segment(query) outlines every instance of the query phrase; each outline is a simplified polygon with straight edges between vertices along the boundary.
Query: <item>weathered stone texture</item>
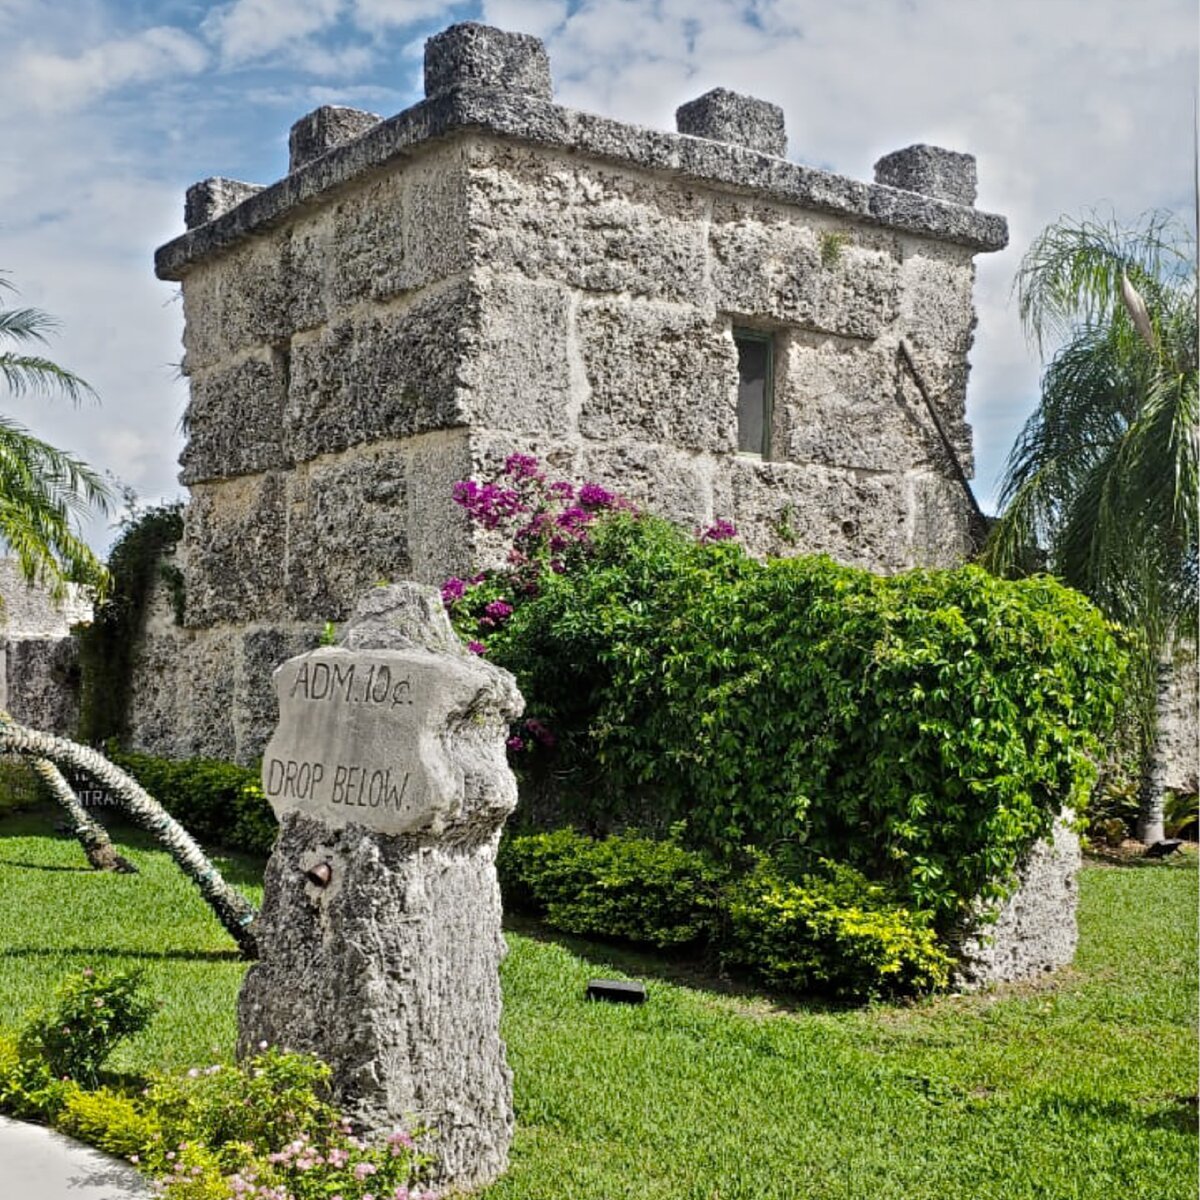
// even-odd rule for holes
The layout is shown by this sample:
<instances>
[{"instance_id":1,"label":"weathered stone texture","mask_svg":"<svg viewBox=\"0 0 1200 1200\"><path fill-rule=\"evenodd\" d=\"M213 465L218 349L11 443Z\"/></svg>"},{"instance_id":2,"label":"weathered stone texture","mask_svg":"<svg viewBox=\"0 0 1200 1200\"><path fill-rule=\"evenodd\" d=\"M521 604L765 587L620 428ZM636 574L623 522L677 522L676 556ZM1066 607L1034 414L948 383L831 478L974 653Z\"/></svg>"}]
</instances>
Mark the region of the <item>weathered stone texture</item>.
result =
<instances>
[{"instance_id":1,"label":"weathered stone texture","mask_svg":"<svg viewBox=\"0 0 1200 1200\"><path fill-rule=\"evenodd\" d=\"M407 578L411 573L407 525L407 453L400 445L376 443L357 453L330 456L305 463L287 478L286 598L288 614L293 619L314 621L344 620L357 597L379 581Z\"/></svg>"},{"instance_id":2,"label":"weathered stone texture","mask_svg":"<svg viewBox=\"0 0 1200 1200\"><path fill-rule=\"evenodd\" d=\"M742 146L754 151L778 157L786 155L787 139L783 109L773 103L720 88L716 88L676 109L676 126L679 133Z\"/></svg>"},{"instance_id":3,"label":"weathered stone texture","mask_svg":"<svg viewBox=\"0 0 1200 1200\"><path fill-rule=\"evenodd\" d=\"M574 405L568 340L571 332L571 302L566 290L554 284L538 284L514 277L482 277L473 296L475 321L459 376L459 409L464 423L476 428L509 431L527 436L541 435L562 436L572 430Z\"/></svg>"},{"instance_id":4,"label":"weathered stone texture","mask_svg":"<svg viewBox=\"0 0 1200 1200\"><path fill-rule=\"evenodd\" d=\"M899 265L896 241L852 226L839 226L781 206L755 203L735 198L723 198L714 204L710 234L712 278L719 310L770 319L804 329L865 339L876 337L896 316L899 294Z\"/></svg>"},{"instance_id":5,"label":"weathered stone texture","mask_svg":"<svg viewBox=\"0 0 1200 1200\"><path fill-rule=\"evenodd\" d=\"M869 471L902 473L930 460L937 451L936 435L927 416L906 403L900 391L895 350L886 345L862 346L839 338L798 335L777 349L775 436L778 457L786 461Z\"/></svg>"},{"instance_id":6,"label":"weathered stone texture","mask_svg":"<svg viewBox=\"0 0 1200 1200\"><path fill-rule=\"evenodd\" d=\"M189 187L185 197L185 225L189 230L216 219L262 189L263 185L212 176Z\"/></svg>"},{"instance_id":7,"label":"weathered stone texture","mask_svg":"<svg viewBox=\"0 0 1200 1200\"><path fill-rule=\"evenodd\" d=\"M427 285L462 275L471 266L467 245L465 170L460 147L433 147L417 159L385 175L369 178L313 219L328 229L328 253L325 260L331 306L340 311L360 300L388 300Z\"/></svg>"},{"instance_id":8,"label":"weathered stone texture","mask_svg":"<svg viewBox=\"0 0 1200 1200\"><path fill-rule=\"evenodd\" d=\"M67 585L67 595L57 603L42 586L27 584L14 558L0 558L0 709L10 712L20 723L51 733L74 737L78 716L78 688L79 670L75 646L70 636L71 625L91 622L92 606L78 585Z\"/></svg>"},{"instance_id":9,"label":"weathered stone texture","mask_svg":"<svg viewBox=\"0 0 1200 1200\"><path fill-rule=\"evenodd\" d=\"M285 562L286 535L285 528L286 476L278 471L207 484L194 484L186 511L179 556L186 583L186 626L207 626L222 622L249 622L284 616L282 568Z\"/></svg>"},{"instance_id":10,"label":"weathered stone texture","mask_svg":"<svg viewBox=\"0 0 1200 1200\"><path fill-rule=\"evenodd\" d=\"M975 203L977 187L976 164L974 156L923 144L918 144L891 153L878 160L874 169L876 183L910 192L915 192L969 207Z\"/></svg>"},{"instance_id":11,"label":"weathered stone texture","mask_svg":"<svg viewBox=\"0 0 1200 1200\"><path fill-rule=\"evenodd\" d=\"M722 325L695 311L677 306L599 300L582 303L576 316L576 328L588 389L581 406L578 428L585 438L610 441L632 436L686 449L731 453L737 444L736 383L736 353L733 341Z\"/></svg>"},{"instance_id":12,"label":"weathered stone texture","mask_svg":"<svg viewBox=\"0 0 1200 1200\"><path fill-rule=\"evenodd\" d=\"M541 39L529 35L509 32L473 22L464 22L452 26L427 40L425 48L424 77L426 97L432 98L457 88L472 87L501 90L549 100L552 94L549 60Z\"/></svg>"},{"instance_id":13,"label":"weathered stone texture","mask_svg":"<svg viewBox=\"0 0 1200 1200\"><path fill-rule=\"evenodd\" d=\"M263 908L255 928L261 952L239 996L239 1053L248 1054L261 1040L317 1054L331 1065L338 1105L373 1138L415 1124L433 1129L439 1181L465 1189L484 1185L504 1170L513 1123L510 1075L499 1034L501 1000L498 967L505 950L494 859L501 826L516 801L516 784L505 759L504 738L522 703L511 676L457 648L436 592L408 585L369 592L346 637L348 649L323 650L284 668L291 683L283 722L271 746L289 744L291 718L311 726L314 759L334 777L338 762L412 756L412 770L425 771L437 759L435 805L396 836L369 826L384 814L349 820L332 787L314 812L341 805L337 822L286 810L266 875ZM411 678L415 710L403 718L429 729L432 745L387 736L380 710L367 726L349 712L369 694L349 687L331 710L326 692L293 694L302 666L334 658L343 663L389 663ZM329 869L328 886L320 887L304 873L322 863ZM278 790L283 809L303 802ZM263 783L272 788L269 765Z\"/></svg>"},{"instance_id":14,"label":"weathered stone texture","mask_svg":"<svg viewBox=\"0 0 1200 1200\"><path fill-rule=\"evenodd\" d=\"M180 481L186 485L286 466L288 459L283 423L288 384L287 355L265 348L227 367L192 371L190 386L190 400L183 420L188 439L180 458Z\"/></svg>"},{"instance_id":15,"label":"weathered stone texture","mask_svg":"<svg viewBox=\"0 0 1200 1200\"><path fill-rule=\"evenodd\" d=\"M294 172L333 149L362 136L382 120L378 115L366 111L340 106L322 106L309 113L293 124L289 134L289 173Z\"/></svg>"},{"instance_id":16,"label":"weathered stone texture","mask_svg":"<svg viewBox=\"0 0 1200 1200\"><path fill-rule=\"evenodd\" d=\"M1076 912L1078 893L1077 875L1081 862L1079 837L1070 829L1070 813L1065 813L1057 823L1051 838L1034 846L1019 869L1017 890L1001 905L995 923L982 923L963 935L957 948L961 962L956 973L957 983L966 990L1006 982L1033 980L1072 962L1078 939Z\"/></svg>"},{"instance_id":17,"label":"weathered stone texture","mask_svg":"<svg viewBox=\"0 0 1200 1200\"><path fill-rule=\"evenodd\" d=\"M288 399L285 418L287 444L297 462L379 439L391 439L464 423L457 383L470 329L478 323L478 296L464 286L422 295L415 303L391 306L327 326L318 333L293 341Z\"/></svg>"},{"instance_id":18,"label":"weathered stone texture","mask_svg":"<svg viewBox=\"0 0 1200 1200\"><path fill-rule=\"evenodd\" d=\"M19 723L45 732L73 736L78 722L79 663L75 644L69 637L11 639L0 643L0 651L6 658L4 673L6 709Z\"/></svg>"},{"instance_id":19,"label":"weathered stone texture","mask_svg":"<svg viewBox=\"0 0 1200 1200\"><path fill-rule=\"evenodd\" d=\"M501 270L512 270L537 280L554 279L589 293L617 293L634 297L700 304L707 303L705 230L706 202L703 193L641 173L607 167L591 160L556 155L498 142L487 142L472 158L469 177L472 254L476 262Z\"/></svg>"},{"instance_id":20,"label":"weathered stone texture","mask_svg":"<svg viewBox=\"0 0 1200 1200\"><path fill-rule=\"evenodd\" d=\"M826 553L842 562L889 573L913 565L909 529L908 481L902 476L769 461L742 456L720 466L714 493L715 514L732 520L743 540L760 554Z\"/></svg>"}]
</instances>

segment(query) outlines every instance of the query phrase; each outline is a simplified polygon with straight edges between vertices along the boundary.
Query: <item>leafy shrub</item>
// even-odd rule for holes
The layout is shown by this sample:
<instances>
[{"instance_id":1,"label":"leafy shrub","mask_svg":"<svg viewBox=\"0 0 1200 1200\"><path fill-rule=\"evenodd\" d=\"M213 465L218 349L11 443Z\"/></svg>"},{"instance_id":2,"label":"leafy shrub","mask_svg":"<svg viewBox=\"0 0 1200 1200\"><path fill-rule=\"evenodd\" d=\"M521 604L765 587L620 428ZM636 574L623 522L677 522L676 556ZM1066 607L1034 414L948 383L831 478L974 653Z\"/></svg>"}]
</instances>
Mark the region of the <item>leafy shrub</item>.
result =
<instances>
[{"instance_id":1,"label":"leafy shrub","mask_svg":"<svg viewBox=\"0 0 1200 1200\"><path fill-rule=\"evenodd\" d=\"M671 841L657 841L628 834L595 841L566 828L555 832L513 837L503 841L497 863L507 908L540 914L555 928L578 935L616 938L661 948L682 946L711 938L717 925L721 890L728 876L707 854L689 851Z\"/></svg>"},{"instance_id":2,"label":"leafy shrub","mask_svg":"<svg viewBox=\"0 0 1200 1200\"><path fill-rule=\"evenodd\" d=\"M722 958L726 964L742 968L768 983L788 989L854 999L918 994L947 986L954 961L939 945L928 915L912 911L898 904L888 891L847 867L826 864L826 875L807 875L796 883L783 878L764 859L749 877L734 887L728 903L729 931Z\"/></svg>"},{"instance_id":3,"label":"leafy shrub","mask_svg":"<svg viewBox=\"0 0 1200 1200\"><path fill-rule=\"evenodd\" d=\"M157 1180L158 1194L170 1200L231 1200L252 1195L267 1200L392 1199L435 1200L435 1193L422 1187L433 1159L408 1131L396 1130L380 1144L366 1144L331 1104L328 1092L329 1068L313 1057L265 1048L239 1067L218 1064L179 1075L152 1075L147 1086L124 1091L109 1087L89 1089L72 1080L55 1079L45 1059L0 1042L0 1111L45 1121L108 1152L125 1157Z\"/></svg>"},{"instance_id":4,"label":"leafy shrub","mask_svg":"<svg viewBox=\"0 0 1200 1200\"><path fill-rule=\"evenodd\" d=\"M152 1111L122 1092L107 1087L90 1090L73 1087L66 1092L63 1104L55 1120L56 1127L66 1133L116 1156L127 1158L146 1155L162 1138L162 1126Z\"/></svg>"},{"instance_id":5,"label":"leafy shrub","mask_svg":"<svg viewBox=\"0 0 1200 1200\"><path fill-rule=\"evenodd\" d=\"M48 1064L40 1057L21 1056L16 1039L0 1038L0 1111L22 1119L52 1120L61 1109L67 1092L73 1085L53 1074Z\"/></svg>"},{"instance_id":6,"label":"leafy shrub","mask_svg":"<svg viewBox=\"0 0 1200 1200\"><path fill-rule=\"evenodd\" d=\"M506 908L538 914L553 928L579 935L619 939L659 948L700 945L719 953L722 963L778 988L847 998L910 995L947 986L952 959L940 948L929 916L904 908L890 889L871 882L854 869L826 862L797 882L788 881L766 855L756 855L750 873L740 878L702 851L690 851L677 844L624 833L596 841L567 828L552 832L504 839L498 860Z\"/></svg>"},{"instance_id":7,"label":"leafy shrub","mask_svg":"<svg viewBox=\"0 0 1200 1200\"><path fill-rule=\"evenodd\" d=\"M259 770L217 760L205 759L172 760L135 752L123 751L110 744L107 753L112 761L135 778L140 785L201 841L266 855L272 848L278 827L274 814L262 790Z\"/></svg>"},{"instance_id":8,"label":"leafy shrub","mask_svg":"<svg viewBox=\"0 0 1200 1200\"><path fill-rule=\"evenodd\" d=\"M946 928L971 909L977 896L1002 896L1023 850L1048 832L1062 806L1080 807L1093 778L1098 739L1116 715L1126 658L1112 628L1085 598L1045 577L1006 582L973 567L880 577L818 557L755 562L729 537L691 537L665 522L612 507L589 523L570 560L534 575L527 555L513 568L455 588L447 603L464 636L472 636L507 583L504 613L495 608L485 653L516 674L531 714L553 734L553 772L565 819L600 830L625 821L653 826L686 819L690 839L730 860L747 844L791 848L850 864L897 887L905 900L935 913Z\"/></svg>"},{"instance_id":9,"label":"leafy shrub","mask_svg":"<svg viewBox=\"0 0 1200 1200\"><path fill-rule=\"evenodd\" d=\"M22 1030L18 1043L21 1059L41 1059L53 1075L95 1086L102 1063L120 1042L145 1028L156 1010L156 1003L141 993L142 976L139 972L98 973L89 968L64 980L56 990L53 1007L33 1020Z\"/></svg>"}]
</instances>

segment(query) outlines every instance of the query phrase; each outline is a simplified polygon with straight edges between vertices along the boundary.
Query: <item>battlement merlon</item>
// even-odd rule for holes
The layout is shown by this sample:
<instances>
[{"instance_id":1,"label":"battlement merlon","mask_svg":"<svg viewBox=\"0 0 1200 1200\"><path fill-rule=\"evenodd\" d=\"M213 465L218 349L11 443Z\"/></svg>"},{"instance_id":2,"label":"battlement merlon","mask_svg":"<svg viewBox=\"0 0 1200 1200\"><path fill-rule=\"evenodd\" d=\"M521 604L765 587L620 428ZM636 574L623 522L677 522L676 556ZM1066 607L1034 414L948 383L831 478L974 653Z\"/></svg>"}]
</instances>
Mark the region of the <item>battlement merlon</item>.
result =
<instances>
[{"instance_id":1,"label":"battlement merlon","mask_svg":"<svg viewBox=\"0 0 1200 1200\"><path fill-rule=\"evenodd\" d=\"M539 39L466 22L449 28L427 42L425 72L427 99L386 120L348 119L352 110L336 110L338 121L318 110L296 124L320 131L328 148L314 145L285 178L266 188L220 180L220 203L190 204L188 232L157 249L155 263L158 278L180 281L192 266L277 223L365 173L418 154L427 144L460 134L477 133L575 153L817 211L988 252L1005 248L1009 237L1005 218L974 209L974 158L919 144L881 158L872 184L789 161L760 147L783 150L782 112L774 105L718 89L679 109L679 134L656 130L562 107L550 98L548 59ZM210 181L202 181L191 192L204 192Z\"/></svg>"}]
</instances>

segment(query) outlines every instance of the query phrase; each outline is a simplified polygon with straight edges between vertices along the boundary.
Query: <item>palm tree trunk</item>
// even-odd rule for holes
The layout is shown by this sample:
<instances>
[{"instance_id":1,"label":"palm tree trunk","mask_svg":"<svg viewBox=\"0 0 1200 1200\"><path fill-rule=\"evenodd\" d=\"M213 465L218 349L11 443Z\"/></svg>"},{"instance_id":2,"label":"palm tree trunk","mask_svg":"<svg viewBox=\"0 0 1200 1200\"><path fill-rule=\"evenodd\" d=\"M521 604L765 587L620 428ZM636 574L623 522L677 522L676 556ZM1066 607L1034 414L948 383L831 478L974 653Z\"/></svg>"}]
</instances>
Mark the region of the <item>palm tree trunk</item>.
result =
<instances>
[{"instance_id":1,"label":"palm tree trunk","mask_svg":"<svg viewBox=\"0 0 1200 1200\"><path fill-rule=\"evenodd\" d=\"M1145 665L1145 676L1143 681L1141 751L1141 781L1139 789L1139 809L1137 825L1137 838L1146 845L1153 845L1165 838L1165 794L1162 757L1159 751L1159 733L1160 715L1164 694L1169 684L1170 664L1165 661L1159 649L1155 647L1153 659Z\"/></svg>"},{"instance_id":2,"label":"palm tree trunk","mask_svg":"<svg viewBox=\"0 0 1200 1200\"><path fill-rule=\"evenodd\" d=\"M69 784L55 765L47 759L33 758L30 763L31 768L46 785L55 799L67 813L73 835L78 839L91 866L97 870L125 873L137 873L137 868L117 852L104 828L90 816Z\"/></svg>"},{"instance_id":3,"label":"palm tree trunk","mask_svg":"<svg viewBox=\"0 0 1200 1200\"><path fill-rule=\"evenodd\" d=\"M257 957L257 943L250 927L257 914L256 909L236 890L227 883L188 832L130 777L94 750L69 740L24 727L10 721L0 720L0 752L16 753L34 759L47 759L59 766L67 765L85 773L107 788L131 818L154 836L181 869L196 885L204 898L246 957Z\"/></svg>"}]
</instances>

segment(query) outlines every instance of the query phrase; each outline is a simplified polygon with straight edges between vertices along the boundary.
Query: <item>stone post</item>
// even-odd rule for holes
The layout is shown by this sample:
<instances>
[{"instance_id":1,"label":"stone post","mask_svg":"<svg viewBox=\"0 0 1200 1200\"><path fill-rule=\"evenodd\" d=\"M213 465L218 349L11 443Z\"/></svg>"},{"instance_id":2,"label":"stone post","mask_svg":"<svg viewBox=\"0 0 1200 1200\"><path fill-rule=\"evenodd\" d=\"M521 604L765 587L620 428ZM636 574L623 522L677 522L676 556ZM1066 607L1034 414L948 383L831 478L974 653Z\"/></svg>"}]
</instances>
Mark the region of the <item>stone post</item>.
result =
<instances>
[{"instance_id":1,"label":"stone post","mask_svg":"<svg viewBox=\"0 0 1200 1200\"><path fill-rule=\"evenodd\" d=\"M275 673L281 720L263 758L263 785L282 825L266 874L263 908L256 926L261 958L247 975L239 1000L239 1054L249 1054L260 1041L318 1055L331 1065L337 1102L368 1136L382 1137L397 1127L428 1126L443 1185L481 1187L504 1171L513 1124L511 1080L499 1034L500 998L498 968L504 949L495 856L502 825L516 802L516 783L504 757L507 727L524 706L511 675L465 651L451 628L436 590L412 583L376 588L361 601L342 644L289 659Z\"/></svg>"},{"instance_id":2,"label":"stone post","mask_svg":"<svg viewBox=\"0 0 1200 1200\"><path fill-rule=\"evenodd\" d=\"M786 156L787 139L783 109L773 103L720 88L716 88L676 109L676 128L679 133L742 146L758 152L778 157Z\"/></svg>"}]
</instances>

